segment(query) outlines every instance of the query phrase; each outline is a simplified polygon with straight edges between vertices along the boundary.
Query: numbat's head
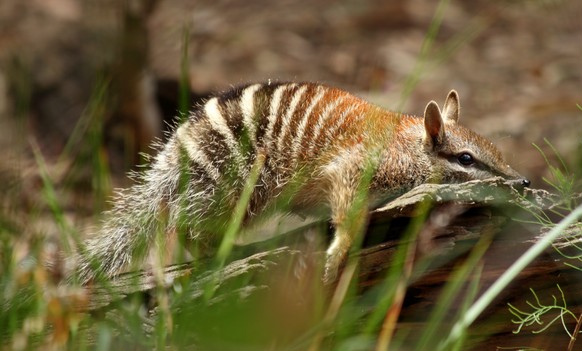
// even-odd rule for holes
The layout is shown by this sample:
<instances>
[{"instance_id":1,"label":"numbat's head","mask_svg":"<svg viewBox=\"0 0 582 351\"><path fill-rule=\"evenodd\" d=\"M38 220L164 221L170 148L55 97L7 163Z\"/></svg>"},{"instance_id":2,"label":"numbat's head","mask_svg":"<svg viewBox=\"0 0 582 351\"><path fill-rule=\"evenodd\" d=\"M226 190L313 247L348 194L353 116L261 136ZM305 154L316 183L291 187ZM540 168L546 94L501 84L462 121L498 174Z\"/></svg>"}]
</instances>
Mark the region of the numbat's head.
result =
<instances>
[{"instance_id":1,"label":"numbat's head","mask_svg":"<svg viewBox=\"0 0 582 351\"><path fill-rule=\"evenodd\" d=\"M460 105L457 92L453 90L448 94L442 113L434 100L427 104L424 115L424 122L426 133L425 145L434 155L433 162L437 172L436 177L441 176L446 181L461 181L475 179L483 179L496 176L501 176L508 179L517 179L522 180L524 186L528 186L530 182L508 165L497 148L488 140L468 129L458 125Z\"/></svg>"},{"instance_id":2,"label":"numbat's head","mask_svg":"<svg viewBox=\"0 0 582 351\"><path fill-rule=\"evenodd\" d=\"M429 102L425 108L423 124L421 119L404 117L396 127L395 140L396 150L407 156L398 158L393 149L385 158L386 162L381 168L391 167L392 172L399 168L408 171L400 175L401 179L405 179L416 185L423 182L454 183L478 179L484 179L499 176L509 180L520 180L522 186L528 187L530 182L507 164L501 153L491 141L468 129L458 124L460 107L459 97L456 91L452 90L447 96L442 112L435 101ZM389 174L390 170L385 168L384 174Z\"/></svg>"}]
</instances>

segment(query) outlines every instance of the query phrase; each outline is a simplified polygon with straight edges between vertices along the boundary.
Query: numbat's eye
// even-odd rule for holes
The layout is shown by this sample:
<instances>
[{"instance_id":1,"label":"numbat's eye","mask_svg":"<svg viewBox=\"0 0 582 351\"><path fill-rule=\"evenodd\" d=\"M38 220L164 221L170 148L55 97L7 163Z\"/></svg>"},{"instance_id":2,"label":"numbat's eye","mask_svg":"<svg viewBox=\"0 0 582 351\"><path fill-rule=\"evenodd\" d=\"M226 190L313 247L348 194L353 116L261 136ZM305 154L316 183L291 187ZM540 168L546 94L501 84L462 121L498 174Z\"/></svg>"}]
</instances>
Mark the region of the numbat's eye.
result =
<instances>
[{"instance_id":1,"label":"numbat's eye","mask_svg":"<svg viewBox=\"0 0 582 351\"><path fill-rule=\"evenodd\" d=\"M475 161L472 155L468 153L463 153L458 156L458 160L461 165L467 166L471 165L475 163Z\"/></svg>"}]
</instances>

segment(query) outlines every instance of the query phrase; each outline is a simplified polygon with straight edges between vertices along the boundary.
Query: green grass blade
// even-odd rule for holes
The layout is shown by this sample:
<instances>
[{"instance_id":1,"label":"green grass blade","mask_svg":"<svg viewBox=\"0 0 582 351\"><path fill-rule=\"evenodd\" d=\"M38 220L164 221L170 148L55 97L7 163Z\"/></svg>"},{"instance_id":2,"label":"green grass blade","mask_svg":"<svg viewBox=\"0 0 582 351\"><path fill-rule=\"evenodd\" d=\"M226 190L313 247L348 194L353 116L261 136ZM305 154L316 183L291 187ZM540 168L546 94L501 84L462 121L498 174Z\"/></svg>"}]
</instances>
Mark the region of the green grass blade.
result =
<instances>
[{"instance_id":1,"label":"green grass blade","mask_svg":"<svg viewBox=\"0 0 582 351\"><path fill-rule=\"evenodd\" d=\"M475 320L494 299L500 294L502 290L510 284L525 267L529 264L546 249L551 246L553 241L561 235L567 227L582 217L582 206L579 206L553 228L540 240L529 249L507 270L495 281L492 285L471 307L464 316L457 321L448 337L439 347L440 351L448 349L449 345L457 340L465 329L472 324Z\"/></svg>"}]
</instances>

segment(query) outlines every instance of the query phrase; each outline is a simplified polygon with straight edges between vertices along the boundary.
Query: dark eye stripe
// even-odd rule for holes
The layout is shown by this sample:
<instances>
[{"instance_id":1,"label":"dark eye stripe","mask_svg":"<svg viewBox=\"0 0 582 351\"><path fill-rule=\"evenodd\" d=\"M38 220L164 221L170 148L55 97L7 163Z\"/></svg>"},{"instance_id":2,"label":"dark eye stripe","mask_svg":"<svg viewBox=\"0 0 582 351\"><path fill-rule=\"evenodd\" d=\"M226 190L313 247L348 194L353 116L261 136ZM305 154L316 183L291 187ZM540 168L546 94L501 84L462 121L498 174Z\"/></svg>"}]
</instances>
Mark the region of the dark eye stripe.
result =
<instances>
[{"instance_id":1,"label":"dark eye stripe","mask_svg":"<svg viewBox=\"0 0 582 351\"><path fill-rule=\"evenodd\" d=\"M459 159L463 154L467 154L472 157L472 163L470 166L489 173L493 176L500 176L504 177L507 176L494 167L487 164L481 161L474 156L468 152L462 152L458 154L452 154L441 152L438 155L438 156L448 160L449 162L454 163L461 163Z\"/></svg>"}]
</instances>

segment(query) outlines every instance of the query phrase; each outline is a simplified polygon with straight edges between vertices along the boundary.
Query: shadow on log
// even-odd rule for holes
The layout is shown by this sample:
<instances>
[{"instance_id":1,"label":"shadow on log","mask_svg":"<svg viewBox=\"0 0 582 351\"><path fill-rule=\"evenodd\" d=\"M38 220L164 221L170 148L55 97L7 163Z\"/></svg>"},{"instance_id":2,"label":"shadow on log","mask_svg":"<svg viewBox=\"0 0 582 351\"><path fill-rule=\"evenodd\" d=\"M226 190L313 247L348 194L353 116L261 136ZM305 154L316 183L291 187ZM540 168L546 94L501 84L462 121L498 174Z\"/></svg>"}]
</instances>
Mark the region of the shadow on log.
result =
<instances>
[{"instance_id":1,"label":"shadow on log","mask_svg":"<svg viewBox=\"0 0 582 351\"><path fill-rule=\"evenodd\" d=\"M117 304L137 296L149 307L149 313L144 319L144 324L153 330L155 320L172 311L174 332L186 344L195 344L204 348L205 344L227 340L244 340L246 334L263 335L266 346L274 336L280 345L292 344L301 348L309 346L296 343L315 325L319 325L328 311L328 302L336 286L323 286L320 280L326 242L316 239L321 235L306 230L237 248L231 260L219 269L209 261L189 262L166 267L156 273L141 271L122 274L105 286L91 286L91 297L87 309L93 313L116 313ZM517 191L514 183L495 178L487 181L474 181L462 184L428 184L420 186L373 211L361 249L357 254L357 277L351 298L357 303L360 318L373 312L376 308L371 297L381 293L396 252L402 244L407 231L423 207L431 208L421 223L414 244L414 261L396 329L417 336L424 328L430 312L438 302L439 295L454 269L467 259L475 245L488 245L486 250L470 280L478 280L477 296L493 283L514 261L538 240L545 230L540 224L531 223L534 214L556 210L560 204L558 197L542 190L528 189ZM540 334L534 334L527 327L517 336L511 332L517 328L508 309L508 302L527 311L526 301L535 301L530 288L550 304L552 295L559 296L558 283L566 297L571 310L579 314L582 309L582 282L580 271L565 264L569 260L551 248L521 272L519 276L493 303L469 330L468 350L494 350L498 347L526 346L550 350L567 349L570 339L560 323ZM580 242L581 230L579 226L570 229L557 245L564 253ZM180 330L180 324L186 320L207 326L198 331ZM447 313L451 324L465 303L459 299ZM224 336L215 325L221 325L221 330L236 330L241 336ZM570 319L564 324L571 332L577 321ZM251 324L247 318L232 318L234 309L238 316L253 315ZM452 327L443 322L442 330Z\"/></svg>"}]
</instances>

